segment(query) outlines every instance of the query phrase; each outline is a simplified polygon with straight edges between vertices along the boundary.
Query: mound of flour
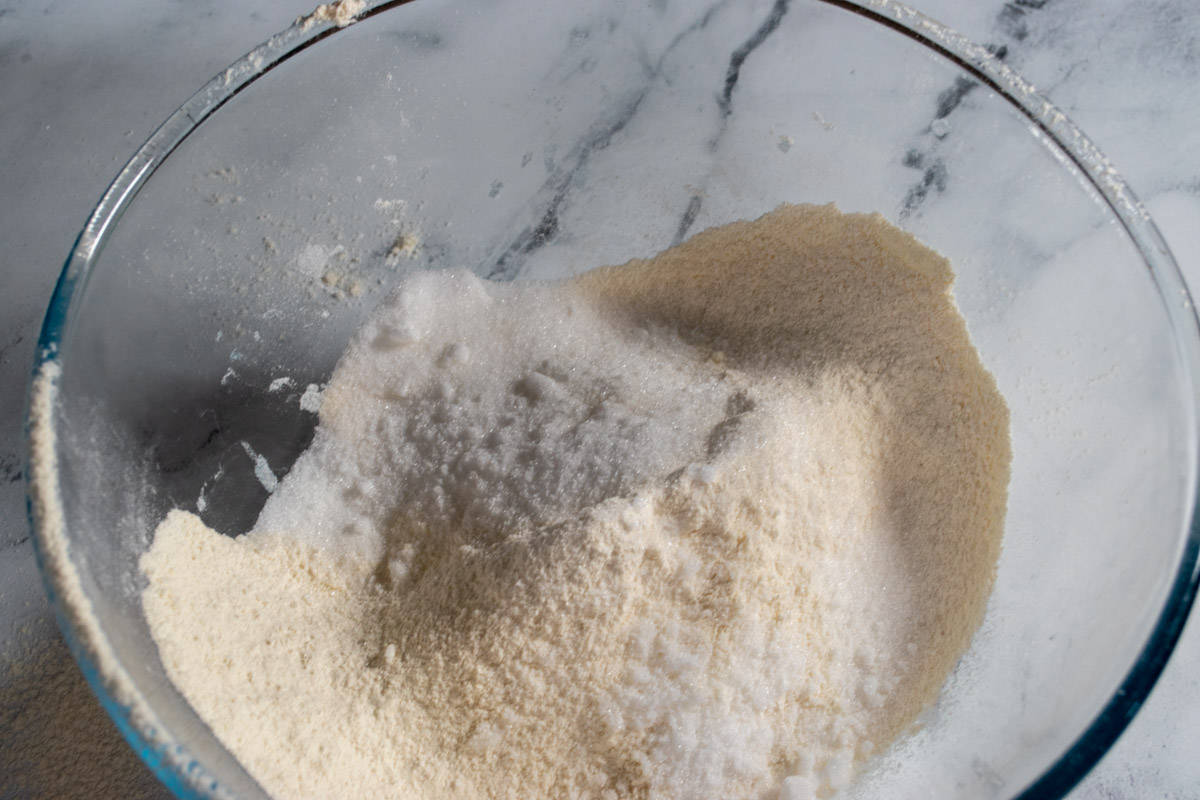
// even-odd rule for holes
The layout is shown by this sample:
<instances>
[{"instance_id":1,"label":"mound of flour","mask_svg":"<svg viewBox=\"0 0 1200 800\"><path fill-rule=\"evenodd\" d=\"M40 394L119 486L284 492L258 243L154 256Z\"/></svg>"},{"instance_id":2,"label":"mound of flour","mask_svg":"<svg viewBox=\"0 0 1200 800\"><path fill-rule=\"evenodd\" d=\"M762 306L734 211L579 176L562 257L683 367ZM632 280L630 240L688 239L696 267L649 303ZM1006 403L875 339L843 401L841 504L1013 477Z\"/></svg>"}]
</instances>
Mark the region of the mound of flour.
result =
<instances>
[{"instance_id":1,"label":"mound of flour","mask_svg":"<svg viewBox=\"0 0 1200 800\"><path fill-rule=\"evenodd\" d=\"M945 260L877 216L843 215L831 207L784 206L760 219L709 230L651 260L597 270L559 284L491 284L464 273L429 273L410 278L357 335L325 392L314 442L276 489L251 533L222 537L182 510L166 517L141 565L149 580L143 605L169 675L230 750L276 797L519 798L820 798L849 783L864 760L890 743L934 697L982 617L1000 544L1010 457L1007 408L973 348L949 293L952 276Z\"/></svg>"}]
</instances>

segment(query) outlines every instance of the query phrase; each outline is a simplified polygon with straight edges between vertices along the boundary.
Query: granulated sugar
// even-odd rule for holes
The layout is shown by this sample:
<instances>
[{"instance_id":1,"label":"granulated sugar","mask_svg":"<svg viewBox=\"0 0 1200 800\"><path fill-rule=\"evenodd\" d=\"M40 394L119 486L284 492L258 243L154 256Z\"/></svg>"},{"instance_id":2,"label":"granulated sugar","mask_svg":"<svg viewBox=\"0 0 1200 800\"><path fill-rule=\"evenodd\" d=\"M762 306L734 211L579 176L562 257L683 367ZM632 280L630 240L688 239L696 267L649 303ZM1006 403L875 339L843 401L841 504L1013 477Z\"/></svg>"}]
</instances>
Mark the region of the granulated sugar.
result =
<instances>
[{"instance_id":1,"label":"granulated sugar","mask_svg":"<svg viewBox=\"0 0 1200 800\"><path fill-rule=\"evenodd\" d=\"M864 761L893 741L934 697L982 617L999 549L1010 460L1007 410L952 303L947 262L877 216L843 215L831 207L786 206L758 220L710 230L653 259L594 271L561 284L492 284L463 273L429 273L411 278L356 337L324 393L316 437L269 500L252 532L236 539L221 536L184 511L170 513L144 558L146 614L169 674L212 729L274 796L437 798L822 798L849 783Z\"/></svg>"}]
</instances>

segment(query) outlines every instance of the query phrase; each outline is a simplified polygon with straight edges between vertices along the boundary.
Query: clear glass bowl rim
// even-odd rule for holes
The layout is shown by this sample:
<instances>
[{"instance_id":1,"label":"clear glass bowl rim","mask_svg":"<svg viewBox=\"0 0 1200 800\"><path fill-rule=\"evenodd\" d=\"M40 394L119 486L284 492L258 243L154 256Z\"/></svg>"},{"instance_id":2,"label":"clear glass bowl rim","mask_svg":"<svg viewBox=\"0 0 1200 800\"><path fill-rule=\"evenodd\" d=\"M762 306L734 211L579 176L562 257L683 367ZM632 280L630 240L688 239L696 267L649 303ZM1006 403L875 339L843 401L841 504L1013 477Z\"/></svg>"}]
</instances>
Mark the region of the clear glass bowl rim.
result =
<instances>
[{"instance_id":1,"label":"clear glass bowl rim","mask_svg":"<svg viewBox=\"0 0 1200 800\"><path fill-rule=\"evenodd\" d=\"M1069 118L1003 62L995 48L978 44L913 9L893 0L817 0L891 29L946 59L1006 100L1037 132L1058 147L1112 211L1139 252L1162 295L1191 393L1192 463L1200 456L1200 441L1194 441L1200 406L1195 379L1200 375L1200 325L1178 265L1151 218L1109 161ZM261 44L206 83L155 130L110 184L80 232L56 284L41 329L33 367L34 381L60 359L60 346L70 322L72 306L112 230L135 195L173 150L226 102L276 66L343 28L313 13ZM1200 515L1197 508L1196 474L1190 475L1193 485L1186 536L1166 600L1134 664L1093 722L1015 800L1063 798L1104 755L1135 716L1163 670L1181 634L1200 583ZM130 745L163 783L179 798L210 798L219 788L212 782L195 780L205 769L194 761L182 769L130 723L125 708L111 695L82 634L76 630L53 571L46 569L46 546L34 509L39 492L57 492L57 487L39 486L34 470L26 468L27 513L45 589L65 639L91 687ZM357 22L414 0L373 0L355 16ZM30 391L25 419L27 445L33 423L29 410L34 390Z\"/></svg>"}]
</instances>

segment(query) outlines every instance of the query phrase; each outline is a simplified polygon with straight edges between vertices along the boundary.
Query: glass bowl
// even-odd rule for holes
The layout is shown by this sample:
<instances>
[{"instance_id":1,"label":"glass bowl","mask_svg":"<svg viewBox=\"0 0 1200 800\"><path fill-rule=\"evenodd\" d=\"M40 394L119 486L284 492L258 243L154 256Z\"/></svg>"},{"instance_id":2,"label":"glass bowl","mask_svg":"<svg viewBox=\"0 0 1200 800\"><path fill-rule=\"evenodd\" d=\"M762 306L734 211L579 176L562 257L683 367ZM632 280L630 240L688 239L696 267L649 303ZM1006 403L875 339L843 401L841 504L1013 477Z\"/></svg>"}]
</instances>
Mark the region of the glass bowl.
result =
<instances>
[{"instance_id":1,"label":"glass bowl","mask_svg":"<svg viewBox=\"0 0 1200 800\"><path fill-rule=\"evenodd\" d=\"M705 227L766 212L781 202L836 202L844 211L879 211L951 259L958 275L954 294L982 357L1011 406L1014 461L1004 548L985 621L936 703L913 732L879 758L850 793L856 797L1059 797L1108 749L1146 697L1178 636L1198 582L1195 515L1198 327L1184 283L1152 222L1114 170L1072 123L1003 64L1004 51L976 45L889 0L802 0L740 3L586 2L564 10L548 0L503 0L488 7L422 0L370 4L349 28L329 14L300 20L213 79L164 123L125 167L94 211L67 262L46 316L30 399L30 507L41 567L64 631L89 680L131 744L179 797L263 797L262 790L207 729L166 677L141 610L138 561L158 520L172 507L185 507L225 534L247 530L267 496L262 468L281 476L309 441L316 420L304 401L307 387L325 382L353 330L401 276L415 269L464 266L497 280L555 277L654 253Z\"/></svg>"}]
</instances>

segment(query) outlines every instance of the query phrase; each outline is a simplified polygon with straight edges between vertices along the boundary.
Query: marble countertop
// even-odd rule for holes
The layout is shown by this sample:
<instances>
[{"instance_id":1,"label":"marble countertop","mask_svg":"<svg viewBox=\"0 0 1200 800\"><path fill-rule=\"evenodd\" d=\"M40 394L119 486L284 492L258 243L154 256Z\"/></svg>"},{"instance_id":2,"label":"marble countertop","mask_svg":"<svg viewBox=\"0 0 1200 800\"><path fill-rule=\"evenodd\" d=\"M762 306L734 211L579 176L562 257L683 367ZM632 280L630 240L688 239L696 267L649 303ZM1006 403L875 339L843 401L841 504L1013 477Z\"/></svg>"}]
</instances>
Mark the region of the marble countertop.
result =
<instances>
[{"instance_id":1,"label":"marble countertop","mask_svg":"<svg viewBox=\"0 0 1200 800\"><path fill-rule=\"evenodd\" d=\"M120 0L102 4L75 0L0 0L0 252L0 732L0 799L26 796L167 797L122 748L103 746L119 736L92 698L57 634L37 574L25 516L21 416L37 331L58 272L82 223L108 182L149 133L191 92L237 57L311 8L311 0L163 2ZM1077 0L984 0L919 0L912 5L977 41L1007 48L1006 61L1033 82L1086 131L1115 164L1152 212L1192 287L1200 281L1200 71L1200 16L1191 0ZM1075 799L1200 798L1200 626L1193 619L1152 695L1120 740L1070 796ZM28 792L44 776L29 774L31 749L54 748L52 789ZM87 765L99 755L130 761L100 777ZM55 735L59 730L88 730L89 747Z\"/></svg>"}]
</instances>

